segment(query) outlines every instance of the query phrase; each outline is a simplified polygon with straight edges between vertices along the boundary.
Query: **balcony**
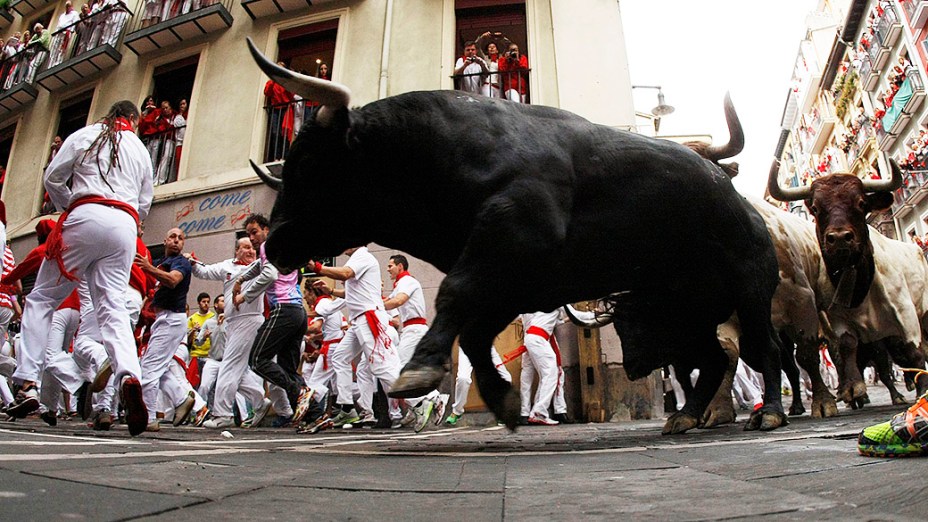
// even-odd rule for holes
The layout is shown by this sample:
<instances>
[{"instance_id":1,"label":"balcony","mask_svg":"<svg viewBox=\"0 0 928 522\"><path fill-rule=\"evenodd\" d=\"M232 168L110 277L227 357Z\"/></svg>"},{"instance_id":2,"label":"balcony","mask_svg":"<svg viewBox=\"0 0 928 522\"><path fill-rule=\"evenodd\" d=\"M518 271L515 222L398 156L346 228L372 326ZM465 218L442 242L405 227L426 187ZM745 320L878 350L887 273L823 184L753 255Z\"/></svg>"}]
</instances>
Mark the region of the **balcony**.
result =
<instances>
[{"instance_id":1,"label":"balcony","mask_svg":"<svg viewBox=\"0 0 928 522\"><path fill-rule=\"evenodd\" d=\"M529 75L532 69L518 69L495 73L488 75L480 72L456 75L451 76L454 81L455 89L484 95L490 97L501 99L508 99L512 101L521 101L521 103L530 103ZM488 83L480 79L481 76L485 76Z\"/></svg>"},{"instance_id":2,"label":"balcony","mask_svg":"<svg viewBox=\"0 0 928 522\"><path fill-rule=\"evenodd\" d=\"M871 91L878 85L880 77L879 70L874 70L868 54L862 54L862 58L859 75L861 79L861 84L865 91Z\"/></svg>"},{"instance_id":3,"label":"balcony","mask_svg":"<svg viewBox=\"0 0 928 522\"><path fill-rule=\"evenodd\" d=\"M876 32L882 35L881 44L885 48L890 49L894 46L902 32L902 24L895 9L891 3L885 3L883 15L877 24Z\"/></svg>"},{"instance_id":4,"label":"balcony","mask_svg":"<svg viewBox=\"0 0 928 522\"><path fill-rule=\"evenodd\" d=\"M881 71L886 64L890 55L890 49L882 44L883 35L877 30L873 33L873 39L870 44L867 54L869 56L872 66L872 70Z\"/></svg>"},{"instance_id":5,"label":"balcony","mask_svg":"<svg viewBox=\"0 0 928 522\"><path fill-rule=\"evenodd\" d=\"M911 118L912 113L920 107L925 97L925 92L920 75L915 68L910 68L902 85L893 97L892 104L886 111L881 123L883 129L891 134L899 135L908 123Z\"/></svg>"},{"instance_id":6,"label":"balcony","mask_svg":"<svg viewBox=\"0 0 928 522\"><path fill-rule=\"evenodd\" d=\"M123 41L137 55L147 54L182 42L188 41L203 35L211 34L230 28L234 20L230 12L232 0L223 0L219 2L212 0L194 0L189 4L183 0L166 0L161 11L153 14L148 8L142 11ZM185 12L185 7L190 10Z\"/></svg>"},{"instance_id":7,"label":"balcony","mask_svg":"<svg viewBox=\"0 0 928 522\"><path fill-rule=\"evenodd\" d=\"M35 56L35 50L25 49L12 56L0 61L0 117L4 117L33 102L38 95L38 91L33 84L34 78L29 77L30 63Z\"/></svg>"},{"instance_id":8,"label":"balcony","mask_svg":"<svg viewBox=\"0 0 928 522\"><path fill-rule=\"evenodd\" d=\"M892 212L894 217L898 217L905 214L913 208L928 195L928 170L903 170L903 182L902 186L894 192L894 200Z\"/></svg>"},{"instance_id":9,"label":"balcony","mask_svg":"<svg viewBox=\"0 0 928 522\"><path fill-rule=\"evenodd\" d=\"M903 4L904 7L909 15L910 23L910 27L914 30L921 29L928 21L928 1L922 0L909 0Z\"/></svg>"},{"instance_id":10,"label":"balcony","mask_svg":"<svg viewBox=\"0 0 928 522\"><path fill-rule=\"evenodd\" d=\"M315 2L311 0L242 0L241 4L252 20L262 17L274 15L286 12L291 12L306 8L313 5L319 1Z\"/></svg>"},{"instance_id":11,"label":"balcony","mask_svg":"<svg viewBox=\"0 0 928 522\"><path fill-rule=\"evenodd\" d=\"M13 19L13 15L9 10L0 9L0 30L4 30L11 26Z\"/></svg>"},{"instance_id":12,"label":"balcony","mask_svg":"<svg viewBox=\"0 0 928 522\"><path fill-rule=\"evenodd\" d=\"M58 3L51 0L14 0L10 6L14 10L21 15L21 17L25 19L37 11L46 7L54 3ZM27 28L31 31L32 27L31 26Z\"/></svg>"},{"instance_id":13,"label":"balcony","mask_svg":"<svg viewBox=\"0 0 928 522\"><path fill-rule=\"evenodd\" d=\"M71 26L57 30L52 36L50 48L51 52L45 70L38 75L36 80L42 87L51 92L80 83L118 65L123 57L117 50L132 14L124 3L120 2L102 10Z\"/></svg>"},{"instance_id":14,"label":"balcony","mask_svg":"<svg viewBox=\"0 0 928 522\"><path fill-rule=\"evenodd\" d=\"M821 104L826 114L816 113L812 120L813 137L811 141L811 146L809 150L813 154L820 154L828 142L836 122L838 118L831 112L832 108L829 104Z\"/></svg>"},{"instance_id":15,"label":"balcony","mask_svg":"<svg viewBox=\"0 0 928 522\"><path fill-rule=\"evenodd\" d=\"M924 81L921 77L921 74L916 67L910 67L906 75L906 79L894 98L894 101L904 91L911 93L909 99L903 107L903 111L908 114L915 114L921 106L925 98L926 94L924 86Z\"/></svg>"},{"instance_id":16,"label":"balcony","mask_svg":"<svg viewBox=\"0 0 928 522\"><path fill-rule=\"evenodd\" d=\"M177 127L173 126L170 122L157 126L144 126L141 122L139 127L140 138L151 156L153 168L153 184L157 186L177 181L181 150L186 128L186 120L181 125L181 120L176 120Z\"/></svg>"},{"instance_id":17,"label":"balcony","mask_svg":"<svg viewBox=\"0 0 928 522\"><path fill-rule=\"evenodd\" d=\"M888 152L898 139L898 135L887 132L882 125L878 125L875 131L875 136L878 147L881 151Z\"/></svg>"}]
</instances>

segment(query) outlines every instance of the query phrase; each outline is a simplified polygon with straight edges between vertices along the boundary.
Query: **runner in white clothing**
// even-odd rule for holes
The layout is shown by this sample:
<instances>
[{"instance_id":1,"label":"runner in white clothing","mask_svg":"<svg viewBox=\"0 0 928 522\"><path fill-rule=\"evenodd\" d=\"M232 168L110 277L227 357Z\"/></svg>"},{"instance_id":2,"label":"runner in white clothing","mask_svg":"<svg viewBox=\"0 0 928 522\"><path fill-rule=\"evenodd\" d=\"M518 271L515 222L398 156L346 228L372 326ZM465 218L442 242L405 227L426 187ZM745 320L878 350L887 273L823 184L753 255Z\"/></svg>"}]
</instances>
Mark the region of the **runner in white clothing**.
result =
<instances>
[{"instance_id":1,"label":"runner in white clothing","mask_svg":"<svg viewBox=\"0 0 928 522\"><path fill-rule=\"evenodd\" d=\"M388 315L384 310L381 291L382 283L380 268L375 257L368 250L366 246L347 249L344 254L350 256L344 267L326 267L317 262L311 262L315 272L320 276L345 281L344 298L350 326L333 358L350 362L360 354L367 364L372 375L381 382L385 392L389 392L398 376L400 368L398 354L387 333ZM333 421L335 427L358 422L363 425L376 423L372 411L372 395L363 392L358 402L363 412L363 417L358 414L353 405L350 382L337 373L338 383L338 403L341 410ZM362 363L357 371L362 370Z\"/></svg>"},{"instance_id":2,"label":"runner in white clothing","mask_svg":"<svg viewBox=\"0 0 928 522\"><path fill-rule=\"evenodd\" d=\"M421 285L408 271L408 259L402 255L392 255L386 268L394 282L393 289L384 305L386 310L396 309L399 313L402 327L398 351L401 368L407 364L414 354L416 346L428 330L425 301ZM447 400L437 390L433 390L423 397L406 399L406 404L413 408L416 418L415 432L420 432L427 424L430 418L434 418L434 424L438 425L442 420Z\"/></svg>"},{"instance_id":3,"label":"runner in white clothing","mask_svg":"<svg viewBox=\"0 0 928 522\"><path fill-rule=\"evenodd\" d=\"M139 220L146 218L152 202L152 167L150 155L134 132L139 116L138 108L129 100L113 104L105 119L75 132L66 139L45 172L44 183L52 203L59 209L66 209L48 240L46 260L42 265L24 311L22 349L17 352L18 366L13 378L23 383L14 405L8 412L15 417L24 417L39 407L36 383L43 369L46 337L54 311L83 278L88 282L104 341L126 409L127 424L132 437L145 431L148 414L142 399L139 362L124 299L131 265L135 254Z\"/></svg>"}]
</instances>

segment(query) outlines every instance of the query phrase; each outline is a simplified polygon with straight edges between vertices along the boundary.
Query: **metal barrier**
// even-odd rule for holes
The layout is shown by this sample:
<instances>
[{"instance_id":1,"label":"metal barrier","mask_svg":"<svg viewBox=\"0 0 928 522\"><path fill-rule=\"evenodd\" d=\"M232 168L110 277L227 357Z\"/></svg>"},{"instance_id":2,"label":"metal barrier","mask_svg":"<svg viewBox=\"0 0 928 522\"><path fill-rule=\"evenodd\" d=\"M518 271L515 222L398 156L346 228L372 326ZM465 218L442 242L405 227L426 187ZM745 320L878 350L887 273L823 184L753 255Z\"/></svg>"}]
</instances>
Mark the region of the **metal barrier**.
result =
<instances>
[{"instance_id":1,"label":"metal barrier","mask_svg":"<svg viewBox=\"0 0 928 522\"><path fill-rule=\"evenodd\" d=\"M153 170L153 185L160 185L173 182L177 180L181 149L186 126L184 125L158 132L143 134L139 136L151 155Z\"/></svg>"},{"instance_id":2,"label":"metal barrier","mask_svg":"<svg viewBox=\"0 0 928 522\"><path fill-rule=\"evenodd\" d=\"M139 15L132 25L131 32L146 28L159 23L220 3L231 12L232 8L232 0L142 0Z\"/></svg>"},{"instance_id":3,"label":"metal barrier","mask_svg":"<svg viewBox=\"0 0 928 522\"><path fill-rule=\"evenodd\" d=\"M40 46L34 43L32 46L23 49L9 56L6 55L6 47L4 50L4 58L0 64L0 78L2 78L2 82L0 82L1 94L14 88L24 83L32 83L39 64L37 58L40 49L44 54L41 58L43 62L48 53ZM31 74L30 78L30 69L32 69Z\"/></svg>"},{"instance_id":4,"label":"metal barrier","mask_svg":"<svg viewBox=\"0 0 928 522\"><path fill-rule=\"evenodd\" d=\"M531 71L531 68L488 73L474 73L455 75L451 76L455 81L455 89L467 91L462 85L468 80L477 77L485 77L479 83L481 91L474 93L496 98L507 99L524 103L530 103L528 75Z\"/></svg>"},{"instance_id":5,"label":"metal barrier","mask_svg":"<svg viewBox=\"0 0 928 522\"><path fill-rule=\"evenodd\" d=\"M311 110L319 103L312 101L300 100L283 104L271 105L264 107L268 114L268 120L265 136L265 145L264 162L267 163L284 159L289 151L290 145L298 133L304 121L309 121Z\"/></svg>"},{"instance_id":6,"label":"metal barrier","mask_svg":"<svg viewBox=\"0 0 928 522\"><path fill-rule=\"evenodd\" d=\"M83 18L70 26L59 28L54 32L51 39L50 50L51 55L46 68L50 69L72 58L94 49L101 45L109 45L113 48L117 48L129 20L133 14L123 2L119 2L108 6L97 12Z\"/></svg>"}]
</instances>

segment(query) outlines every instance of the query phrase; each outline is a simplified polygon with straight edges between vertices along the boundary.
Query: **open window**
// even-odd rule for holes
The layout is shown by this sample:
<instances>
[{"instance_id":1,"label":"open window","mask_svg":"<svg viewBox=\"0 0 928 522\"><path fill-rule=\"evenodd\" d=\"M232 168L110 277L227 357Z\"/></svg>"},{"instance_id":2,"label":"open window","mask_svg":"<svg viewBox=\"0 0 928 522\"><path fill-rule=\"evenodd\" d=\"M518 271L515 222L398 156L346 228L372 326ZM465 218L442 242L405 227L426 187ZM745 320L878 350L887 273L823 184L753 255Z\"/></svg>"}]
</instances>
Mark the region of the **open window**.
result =
<instances>
[{"instance_id":1,"label":"open window","mask_svg":"<svg viewBox=\"0 0 928 522\"><path fill-rule=\"evenodd\" d=\"M157 67L154 72L152 93L143 101L139 129L139 135L151 155L154 171L154 185L160 185L178 180L178 170L184 141L188 124L189 104L198 66L199 54L181 60Z\"/></svg>"},{"instance_id":2,"label":"open window","mask_svg":"<svg viewBox=\"0 0 928 522\"><path fill-rule=\"evenodd\" d=\"M456 25L455 60L455 88L488 96L530 104L529 73L529 51L527 43L525 0L455 0ZM476 42L477 56L484 60L490 73L485 75L482 66L466 63L469 57L465 55L465 45L469 42ZM518 52L511 55L512 46Z\"/></svg>"},{"instance_id":3,"label":"open window","mask_svg":"<svg viewBox=\"0 0 928 522\"><path fill-rule=\"evenodd\" d=\"M79 94L62 102L59 111L59 123L43 165L43 171L51 161L65 139L77 130L87 126L93 95L93 89ZM53 213L55 209L48 198L47 193L43 192L43 199L41 205L41 215Z\"/></svg>"},{"instance_id":4,"label":"open window","mask_svg":"<svg viewBox=\"0 0 928 522\"><path fill-rule=\"evenodd\" d=\"M330 20L289 29L280 32L278 38L278 62L282 62L290 69L311 76L327 79L331 79L338 25L338 20ZM287 91L277 84L269 80L264 86L265 108L268 115L268 125L266 133L264 163L284 159L294 138L298 133L304 121L308 121L311 111L319 104L312 100L304 100Z\"/></svg>"},{"instance_id":5,"label":"open window","mask_svg":"<svg viewBox=\"0 0 928 522\"><path fill-rule=\"evenodd\" d=\"M16 123L0 130L0 194L2 194L3 186L5 185L8 163L16 130Z\"/></svg>"}]
</instances>

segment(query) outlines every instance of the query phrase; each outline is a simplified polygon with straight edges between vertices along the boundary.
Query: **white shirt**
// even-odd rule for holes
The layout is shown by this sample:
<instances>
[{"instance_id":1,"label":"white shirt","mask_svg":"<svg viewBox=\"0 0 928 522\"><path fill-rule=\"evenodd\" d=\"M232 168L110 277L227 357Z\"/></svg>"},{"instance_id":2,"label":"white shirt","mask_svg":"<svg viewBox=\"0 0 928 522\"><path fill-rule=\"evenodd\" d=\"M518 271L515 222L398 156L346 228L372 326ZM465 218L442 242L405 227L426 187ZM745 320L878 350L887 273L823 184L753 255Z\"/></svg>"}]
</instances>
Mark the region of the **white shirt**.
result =
<instances>
[{"instance_id":1,"label":"white shirt","mask_svg":"<svg viewBox=\"0 0 928 522\"><path fill-rule=\"evenodd\" d=\"M67 28L72 31L75 28L69 27L78 22L79 22L80 18L79 14L77 10L72 9L70 13L65 12L60 15L58 21L57 30Z\"/></svg>"},{"instance_id":2,"label":"white shirt","mask_svg":"<svg viewBox=\"0 0 928 522\"><path fill-rule=\"evenodd\" d=\"M7 236L6 231L6 226L0 221L0 249L2 249L4 255L0 255L0 274L3 274L4 266L3 259L5 256Z\"/></svg>"},{"instance_id":3,"label":"white shirt","mask_svg":"<svg viewBox=\"0 0 928 522\"><path fill-rule=\"evenodd\" d=\"M131 131L118 132L119 146L119 165L113 167L104 181L104 176L109 169L111 144L105 142L84 158L85 153L103 129L103 124L93 124L79 130L68 136L44 173L44 185L53 204L59 209L66 209L74 201L84 196L97 195L127 203L137 209L140 220L145 220L150 209L153 193L151 156L139 138ZM71 188L67 187L70 178Z\"/></svg>"},{"instance_id":4,"label":"white shirt","mask_svg":"<svg viewBox=\"0 0 928 522\"><path fill-rule=\"evenodd\" d=\"M185 136L185 132L187 123L185 119L181 114L177 114L173 119L172 124L175 129L175 141L177 146L181 146L183 142Z\"/></svg>"},{"instance_id":5,"label":"white shirt","mask_svg":"<svg viewBox=\"0 0 928 522\"><path fill-rule=\"evenodd\" d=\"M483 77L476 73L484 72L482 68L477 62L471 62L462 72L462 74L474 74L474 76L465 76L460 78L460 87L462 91L480 94L483 82ZM458 58L455 65L455 71L464 64L464 58Z\"/></svg>"},{"instance_id":6,"label":"white shirt","mask_svg":"<svg viewBox=\"0 0 928 522\"><path fill-rule=\"evenodd\" d=\"M192 268L192 275L201 279L219 281L223 281L223 293L225 302L230 304L225 311L226 321L249 315L253 316L263 314L264 304L264 299L247 300L236 308L232 303L234 282L250 265L237 264L234 259L228 259L218 263L207 265L195 260L191 262ZM253 280L243 284L243 293L252 286Z\"/></svg>"},{"instance_id":7,"label":"white shirt","mask_svg":"<svg viewBox=\"0 0 928 522\"><path fill-rule=\"evenodd\" d=\"M392 298L401 293L406 294L409 298L405 303L396 308L399 312L401 321L405 321L416 318L426 318L426 309L425 302L421 285L415 278L410 275L406 275L397 280L394 288L389 297Z\"/></svg>"},{"instance_id":8,"label":"white shirt","mask_svg":"<svg viewBox=\"0 0 928 522\"><path fill-rule=\"evenodd\" d=\"M560 308L550 312L539 312L522 314L523 328L526 333L530 327L538 327L545 331L549 336L553 335L554 329L560 322Z\"/></svg>"},{"instance_id":9,"label":"white shirt","mask_svg":"<svg viewBox=\"0 0 928 522\"><path fill-rule=\"evenodd\" d=\"M369 310L384 310L381 291L382 279L379 265L375 257L370 253L366 247L360 247L350 257L345 266L351 268L354 272L354 276L345 281L345 300L349 317L352 321L358 316Z\"/></svg>"},{"instance_id":10,"label":"white shirt","mask_svg":"<svg viewBox=\"0 0 928 522\"><path fill-rule=\"evenodd\" d=\"M314 308L318 316L316 320L322 320L323 324L322 329L323 341L329 341L342 338L345 334L341 327L347 322L344 316L340 311L345 307L345 300L340 298L330 298L319 299Z\"/></svg>"}]
</instances>

